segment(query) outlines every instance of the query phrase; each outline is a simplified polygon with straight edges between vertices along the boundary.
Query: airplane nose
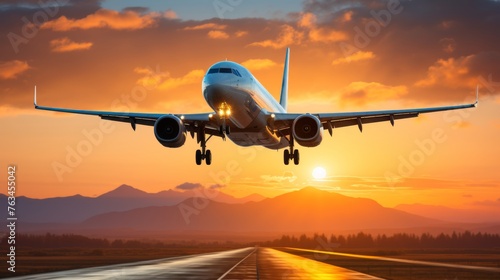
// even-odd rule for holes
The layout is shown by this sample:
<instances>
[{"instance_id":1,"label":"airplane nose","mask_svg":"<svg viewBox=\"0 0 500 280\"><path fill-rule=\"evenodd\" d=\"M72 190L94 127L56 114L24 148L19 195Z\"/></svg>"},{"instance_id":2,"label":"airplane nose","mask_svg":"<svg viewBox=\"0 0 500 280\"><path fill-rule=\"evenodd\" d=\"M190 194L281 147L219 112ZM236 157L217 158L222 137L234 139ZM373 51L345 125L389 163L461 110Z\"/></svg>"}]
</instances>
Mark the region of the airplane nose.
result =
<instances>
[{"instance_id":1,"label":"airplane nose","mask_svg":"<svg viewBox=\"0 0 500 280\"><path fill-rule=\"evenodd\" d=\"M219 104L224 101L224 100L225 95L223 89L219 86L215 84L210 84L212 85L208 85L205 87L203 92L205 99L209 105L213 107L217 104Z\"/></svg>"}]
</instances>

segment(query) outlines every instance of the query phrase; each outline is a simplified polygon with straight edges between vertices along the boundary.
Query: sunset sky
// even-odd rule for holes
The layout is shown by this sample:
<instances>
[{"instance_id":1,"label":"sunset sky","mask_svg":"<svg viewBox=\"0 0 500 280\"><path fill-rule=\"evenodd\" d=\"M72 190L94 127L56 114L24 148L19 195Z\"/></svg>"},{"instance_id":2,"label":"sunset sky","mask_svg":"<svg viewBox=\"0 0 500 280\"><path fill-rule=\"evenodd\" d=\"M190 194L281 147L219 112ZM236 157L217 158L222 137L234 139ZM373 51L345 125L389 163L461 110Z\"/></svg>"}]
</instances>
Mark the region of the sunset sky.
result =
<instances>
[{"instance_id":1,"label":"sunset sky","mask_svg":"<svg viewBox=\"0 0 500 280\"><path fill-rule=\"evenodd\" d=\"M315 186L347 195L372 198L387 207L403 203L419 203L463 207L500 207L500 35L500 1L480 0L346 1L297 0L287 1L212 0L208 1L84 1L46 0L41 7L38 0L9 1L0 2L0 120L1 134L0 157L2 193L6 193L7 165L17 164L17 194L37 198L74 195L97 196L124 183L151 193L173 188L186 182L198 183L206 187L219 187L225 192L239 197L254 193L270 197L306 186ZM315 148L300 147L301 165L283 166L282 153L259 147L241 148L231 142L213 138L208 143L214 158L211 166L195 164L196 141L189 137L182 149L167 149L156 141L152 127L138 126L134 133L129 124L102 121L97 117L37 111L33 108L33 86L37 86L39 105L98 110L179 113L210 112L201 92L201 80L206 70L215 62L227 59L245 65L274 96L278 99L286 46L291 48L289 95L289 112L325 112L358 111L451 105L474 102L476 83L480 88L479 108L423 115L409 120L365 125L361 134L357 127L338 128L331 138L326 131L322 144ZM312 170L317 166L325 168L328 177L320 181L312 178Z\"/></svg>"}]
</instances>

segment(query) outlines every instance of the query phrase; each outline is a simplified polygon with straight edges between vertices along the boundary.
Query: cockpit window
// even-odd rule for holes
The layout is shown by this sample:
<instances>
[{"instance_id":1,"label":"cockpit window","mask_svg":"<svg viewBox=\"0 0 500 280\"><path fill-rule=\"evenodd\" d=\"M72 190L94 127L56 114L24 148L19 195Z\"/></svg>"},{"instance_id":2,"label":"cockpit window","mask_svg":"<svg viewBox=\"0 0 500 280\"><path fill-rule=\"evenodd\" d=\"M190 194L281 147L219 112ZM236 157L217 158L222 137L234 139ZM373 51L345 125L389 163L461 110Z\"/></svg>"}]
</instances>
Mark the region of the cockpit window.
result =
<instances>
[{"instance_id":1,"label":"cockpit window","mask_svg":"<svg viewBox=\"0 0 500 280\"><path fill-rule=\"evenodd\" d=\"M239 77L242 77L238 70L230 68L212 68L208 70L208 74L221 73L226 73L231 74L231 73Z\"/></svg>"},{"instance_id":2,"label":"cockpit window","mask_svg":"<svg viewBox=\"0 0 500 280\"><path fill-rule=\"evenodd\" d=\"M236 76L242 77L239 72L238 70L234 69L232 69L233 74L238 75Z\"/></svg>"}]
</instances>

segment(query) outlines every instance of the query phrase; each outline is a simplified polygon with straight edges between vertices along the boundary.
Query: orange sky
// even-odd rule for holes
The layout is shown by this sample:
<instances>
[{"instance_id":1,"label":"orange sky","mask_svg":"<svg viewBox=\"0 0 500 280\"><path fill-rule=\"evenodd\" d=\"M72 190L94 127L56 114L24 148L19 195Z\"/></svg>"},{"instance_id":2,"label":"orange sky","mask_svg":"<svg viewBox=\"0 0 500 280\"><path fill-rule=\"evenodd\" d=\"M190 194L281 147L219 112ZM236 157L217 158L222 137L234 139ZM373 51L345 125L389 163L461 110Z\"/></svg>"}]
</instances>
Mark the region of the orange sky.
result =
<instances>
[{"instance_id":1,"label":"orange sky","mask_svg":"<svg viewBox=\"0 0 500 280\"><path fill-rule=\"evenodd\" d=\"M9 164L17 165L18 194L38 198L79 194L90 196L98 195L125 183L149 192L173 188L185 182L224 185L224 191L239 197L256 192L270 197L311 184L348 195L373 198L388 207L403 203L420 203L467 207L483 204L500 206L499 176L500 140L500 39L496 34L499 23L500 2L491 1L458 1L452 3L427 0L408 2L389 8L386 1L374 0L355 4L348 2L308 1L297 11L256 18L250 14L238 18L222 19L215 17L183 19L174 9L135 8L120 10L103 8L99 2L72 2L51 14L36 5L35 1L6 2L0 12L0 29L4 35L0 47L0 125L2 132L0 151L2 169ZM397 121L394 128L388 123L366 125L361 134L355 126L336 130L332 138L326 133L322 144L315 148L301 148L301 165L283 166L282 153L258 147L241 148L228 141L213 139L208 144L214 155L212 166L196 166L193 160L197 142L191 139L180 149L166 149L155 140L152 127L139 126L134 133L128 124L105 122L96 117L59 114L32 109L33 85L37 84L39 105L88 109L150 111L170 113L209 112L200 90L202 76L211 64L226 59L245 64L276 98L280 89L285 47L292 47L289 92L289 112L321 112L354 111L434 106L474 102L474 85L480 84L481 100L478 108L461 112L437 113L410 120ZM327 179L315 181L310 174L317 165L327 169ZM32 21L36 14L39 26L24 25L23 16ZM253 10L266 9L260 4L255 4ZM5 186L6 176L0 176L0 182ZM47 12L47 21L39 15Z\"/></svg>"}]
</instances>

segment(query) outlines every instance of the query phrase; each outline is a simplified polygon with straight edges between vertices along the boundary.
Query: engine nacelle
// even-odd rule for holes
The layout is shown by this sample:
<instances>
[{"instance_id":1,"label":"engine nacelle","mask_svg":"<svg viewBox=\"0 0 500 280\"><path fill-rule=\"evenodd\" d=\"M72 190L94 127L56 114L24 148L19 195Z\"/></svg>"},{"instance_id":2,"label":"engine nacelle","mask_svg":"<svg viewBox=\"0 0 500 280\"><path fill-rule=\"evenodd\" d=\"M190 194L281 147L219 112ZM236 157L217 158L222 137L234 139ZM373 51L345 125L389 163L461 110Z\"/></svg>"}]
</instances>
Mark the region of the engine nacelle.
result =
<instances>
[{"instance_id":1,"label":"engine nacelle","mask_svg":"<svg viewBox=\"0 0 500 280\"><path fill-rule=\"evenodd\" d=\"M292 131L294 139L298 143L302 146L309 147L313 147L317 146L321 143L322 139L322 125L319 119L314 116L309 114L305 114L298 117L294 120L292 127Z\"/></svg>"},{"instance_id":2,"label":"engine nacelle","mask_svg":"<svg viewBox=\"0 0 500 280\"><path fill-rule=\"evenodd\" d=\"M185 132L184 134L185 128L181 119L173 115L165 115L156 120L154 127L154 131L156 139L164 146L167 147L176 148L181 146L185 143L186 137Z\"/></svg>"}]
</instances>

